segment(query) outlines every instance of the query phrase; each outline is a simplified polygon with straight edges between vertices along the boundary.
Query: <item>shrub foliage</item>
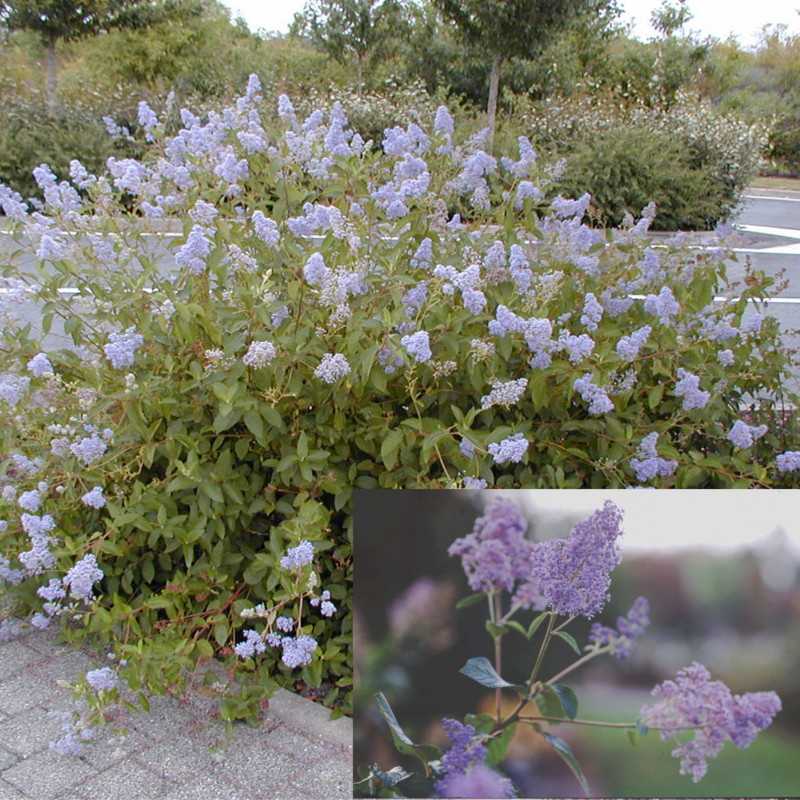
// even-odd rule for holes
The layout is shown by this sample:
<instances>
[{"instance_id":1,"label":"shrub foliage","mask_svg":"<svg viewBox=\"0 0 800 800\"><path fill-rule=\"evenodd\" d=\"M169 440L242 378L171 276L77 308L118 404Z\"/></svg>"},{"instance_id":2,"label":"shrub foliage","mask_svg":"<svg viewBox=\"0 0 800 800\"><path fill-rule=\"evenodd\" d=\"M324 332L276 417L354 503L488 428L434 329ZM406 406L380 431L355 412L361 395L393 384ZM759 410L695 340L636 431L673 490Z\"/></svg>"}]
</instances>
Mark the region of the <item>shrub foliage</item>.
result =
<instances>
[{"instance_id":1,"label":"shrub foliage","mask_svg":"<svg viewBox=\"0 0 800 800\"><path fill-rule=\"evenodd\" d=\"M276 684L315 689L330 704L347 710L351 683L352 490L379 487L617 487L642 483L667 487L742 487L796 485L798 437L782 406L797 399L787 387L792 362L775 320L758 312L772 281L755 271L737 288L726 282L727 246L707 251L688 248L677 238L656 249L646 235L654 210L614 231L594 230L582 222L590 198L542 204L535 155L524 139L519 154L498 161L481 150L481 136L459 143L443 107L430 133L415 124L386 131L382 149L368 147L349 130L340 106L300 121L284 96L276 118L254 78L236 104L203 120L184 110L182 131L170 138L146 105L138 116L150 144L146 161L110 160L107 174L92 176L74 162L62 181L44 167L35 172L46 206L33 213L7 188L0 195L14 242L3 263L5 315L0 353L0 413L2 420L0 579L12 585L20 609L42 613L39 590L91 554L104 574L91 601L69 609L78 629L113 643L122 674L133 687L156 692L174 688L195 662L216 656L226 659L240 686L222 693L226 718L249 716ZM254 658L237 659L233 649L247 625L240 612L260 603L295 613L301 601L278 560L303 539L314 543L320 589L329 590L338 610L328 618L312 608L298 632L319 642L311 663L292 670L272 647ZM40 310L41 325L18 316L32 305ZM450 215L455 206L470 211L469 225ZM106 505L86 500L100 486Z\"/></svg>"}]
</instances>

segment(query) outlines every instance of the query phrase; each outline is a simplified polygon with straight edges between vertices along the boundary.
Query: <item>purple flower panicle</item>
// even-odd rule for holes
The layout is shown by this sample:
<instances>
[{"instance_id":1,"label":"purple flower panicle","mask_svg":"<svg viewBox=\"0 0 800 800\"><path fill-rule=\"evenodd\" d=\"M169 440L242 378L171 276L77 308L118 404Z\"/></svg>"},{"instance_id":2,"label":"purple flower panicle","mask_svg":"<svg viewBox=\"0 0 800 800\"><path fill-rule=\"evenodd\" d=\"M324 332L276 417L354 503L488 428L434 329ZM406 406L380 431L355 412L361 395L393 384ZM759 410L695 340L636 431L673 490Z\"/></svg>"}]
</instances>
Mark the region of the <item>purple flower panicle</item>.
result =
<instances>
[{"instance_id":1,"label":"purple flower panicle","mask_svg":"<svg viewBox=\"0 0 800 800\"><path fill-rule=\"evenodd\" d=\"M650 622L649 611L649 601L644 597L637 597L627 615L623 617L618 617L616 628L610 628L595 622L590 629L589 640L599 646L610 645L612 654L619 659L625 659L630 656L634 642L644 633Z\"/></svg>"},{"instance_id":2,"label":"purple flower panicle","mask_svg":"<svg viewBox=\"0 0 800 800\"><path fill-rule=\"evenodd\" d=\"M695 784L705 775L709 761L719 753L726 741L732 741L738 748L746 748L753 742L759 732L767 728L781 708L780 698L773 692L763 692L734 695L722 681L712 681L710 674L704 666L696 662L679 671L675 680L667 680L651 691L657 702L642 709L641 720L647 727L658 728L663 741L673 740L679 743L671 754L680 760L680 774L691 776ZM685 734L692 734L688 741Z\"/></svg>"},{"instance_id":3,"label":"purple flower panicle","mask_svg":"<svg viewBox=\"0 0 800 800\"><path fill-rule=\"evenodd\" d=\"M483 515L476 520L471 533L454 541L448 550L449 555L460 557L470 587L475 591L487 592L501 590L512 591L516 582L528 578L533 545L526 537L527 521L516 504L507 499L495 498L488 502Z\"/></svg>"},{"instance_id":4,"label":"purple flower panicle","mask_svg":"<svg viewBox=\"0 0 800 800\"><path fill-rule=\"evenodd\" d=\"M608 599L611 573L621 560L617 539L622 535L622 510L608 500L603 507L576 525L568 538L551 539L536 544L532 560L531 576L535 580L546 607L559 614L591 617L600 612Z\"/></svg>"}]
</instances>

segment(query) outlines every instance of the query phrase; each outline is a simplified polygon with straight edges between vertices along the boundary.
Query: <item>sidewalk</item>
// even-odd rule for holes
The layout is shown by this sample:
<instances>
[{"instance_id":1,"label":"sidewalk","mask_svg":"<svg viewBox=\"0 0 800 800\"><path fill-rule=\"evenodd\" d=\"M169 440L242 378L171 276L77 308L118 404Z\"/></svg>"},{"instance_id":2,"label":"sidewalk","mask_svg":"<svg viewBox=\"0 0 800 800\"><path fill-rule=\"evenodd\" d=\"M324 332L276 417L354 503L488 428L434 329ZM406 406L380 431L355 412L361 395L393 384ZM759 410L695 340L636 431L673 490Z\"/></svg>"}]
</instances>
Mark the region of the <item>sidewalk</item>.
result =
<instances>
[{"instance_id":1,"label":"sidewalk","mask_svg":"<svg viewBox=\"0 0 800 800\"><path fill-rule=\"evenodd\" d=\"M53 632L34 632L15 641L0 644L0 800L292 800L352 797L352 723L349 719L329 720L329 710L282 689L272 697L263 722L257 727L240 724L228 735L224 725L212 718L209 700L198 693L184 702L167 698L153 698L150 713L131 714L125 737L115 733L111 724L80 758L63 757L50 751L47 744L58 734L59 722L47 713L70 709L70 691L57 684L103 663L97 657L58 642Z\"/></svg>"}]
</instances>

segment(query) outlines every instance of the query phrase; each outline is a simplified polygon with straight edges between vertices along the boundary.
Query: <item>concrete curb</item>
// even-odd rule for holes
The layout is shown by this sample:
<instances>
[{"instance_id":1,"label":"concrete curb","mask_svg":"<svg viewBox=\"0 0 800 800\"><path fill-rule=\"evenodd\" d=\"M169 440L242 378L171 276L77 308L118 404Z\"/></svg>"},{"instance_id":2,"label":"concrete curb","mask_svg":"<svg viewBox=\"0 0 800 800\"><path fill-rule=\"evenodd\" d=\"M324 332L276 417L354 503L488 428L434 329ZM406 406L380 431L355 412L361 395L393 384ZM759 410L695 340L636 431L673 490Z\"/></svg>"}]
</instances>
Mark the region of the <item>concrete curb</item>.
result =
<instances>
[{"instance_id":1,"label":"concrete curb","mask_svg":"<svg viewBox=\"0 0 800 800\"><path fill-rule=\"evenodd\" d=\"M293 728L299 724L305 732L312 733L329 744L342 748L352 748L353 736L353 719L344 717L332 720L329 710L319 704L281 688L270 698L267 713L267 719L274 716Z\"/></svg>"}]
</instances>

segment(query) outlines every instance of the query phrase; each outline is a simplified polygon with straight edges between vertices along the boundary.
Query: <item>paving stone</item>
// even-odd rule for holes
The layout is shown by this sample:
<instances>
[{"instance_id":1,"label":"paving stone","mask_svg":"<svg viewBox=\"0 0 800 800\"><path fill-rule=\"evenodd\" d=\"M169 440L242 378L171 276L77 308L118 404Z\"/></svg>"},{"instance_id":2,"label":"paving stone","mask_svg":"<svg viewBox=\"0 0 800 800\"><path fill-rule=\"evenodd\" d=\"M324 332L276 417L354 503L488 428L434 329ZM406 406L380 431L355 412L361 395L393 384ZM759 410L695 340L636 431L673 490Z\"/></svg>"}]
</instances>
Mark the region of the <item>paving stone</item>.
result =
<instances>
[{"instance_id":1,"label":"paving stone","mask_svg":"<svg viewBox=\"0 0 800 800\"><path fill-rule=\"evenodd\" d=\"M302 796L313 798L325 798L325 800L336 798L353 798L353 763L351 759L330 759L312 765L310 769L304 770L293 782L293 787L302 792Z\"/></svg>"},{"instance_id":2,"label":"paving stone","mask_svg":"<svg viewBox=\"0 0 800 800\"><path fill-rule=\"evenodd\" d=\"M91 669L97 666L98 662L89 658L86 654L79 650L72 650L68 649L54 657L42 660L32 668L32 671L43 679L55 682L64 681L73 683Z\"/></svg>"},{"instance_id":3,"label":"paving stone","mask_svg":"<svg viewBox=\"0 0 800 800\"><path fill-rule=\"evenodd\" d=\"M273 698L266 719L256 726L239 723L228 727L214 717L218 698L213 692L196 685L188 692L188 701L167 696L152 698L150 712L128 713L99 730L98 740L87 746L81 759L63 757L48 750L47 745L61 730L60 720L47 712L72 710L71 692L57 683L73 681L87 670L107 663L102 652L96 654L59 642L55 631L35 632L0 650L0 724L0 800L170 800L284 800L351 797L352 723L348 720L330 721L328 709L282 690ZM124 735L114 728L127 727Z\"/></svg>"},{"instance_id":4,"label":"paving stone","mask_svg":"<svg viewBox=\"0 0 800 800\"><path fill-rule=\"evenodd\" d=\"M290 787L293 794L287 795L286 800L294 800L294 798L306 798L310 800L349 800L353 797L352 776L340 770L320 771L318 766L312 770L308 770L294 780Z\"/></svg>"},{"instance_id":5,"label":"paving stone","mask_svg":"<svg viewBox=\"0 0 800 800\"><path fill-rule=\"evenodd\" d=\"M0 778L0 800L28 800L25 796L21 794L14 788Z\"/></svg>"},{"instance_id":6,"label":"paving stone","mask_svg":"<svg viewBox=\"0 0 800 800\"><path fill-rule=\"evenodd\" d=\"M344 717L334 720L330 720L330 709L280 688L270 699L266 718L277 717L296 729L315 734L324 740L332 743L351 748L353 739L352 720Z\"/></svg>"},{"instance_id":7,"label":"paving stone","mask_svg":"<svg viewBox=\"0 0 800 800\"><path fill-rule=\"evenodd\" d=\"M49 742L61 732L61 722L48 713L49 709L40 706L36 706L23 712L0 723L0 740L7 749L22 757L27 757L37 751L47 748Z\"/></svg>"},{"instance_id":8,"label":"paving stone","mask_svg":"<svg viewBox=\"0 0 800 800\"><path fill-rule=\"evenodd\" d=\"M264 744L278 730L282 730L282 723L273 720L269 722L262 722L255 725L244 722L237 722L230 726L218 721L212 721L202 729L196 729L192 734L193 738L204 745L206 749L221 754L226 754L230 751L243 746L248 746L252 744Z\"/></svg>"},{"instance_id":9,"label":"paving stone","mask_svg":"<svg viewBox=\"0 0 800 800\"><path fill-rule=\"evenodd\" d=\"M101 771L116 763L145 751L149 744L147 737L140 732L128 726L126 732L118 730L119 726L108 725L99 730L97 739L86 748L84 758L95 770Z\"/></svg>"},{"instance_id":10,"label":"paving stone","mask_svg":"<svg viewBox=\"0 0 800 800\"><path fill-rule=\"evenodd\" d=\"M127 760L121 763L111 767L84 784L81 788L81 793L95 800L132 800L160 798L171 788L169 784L135 761Z\"/></svg>"},{"instance_id":11,"label":"paving stone","mask_svg":"<svg viewBox=\"0 0 800 800\"><path fill-rule=\"evenodd\" d=\"M45 751L33 755L2 773L2 779L36 800L52 800L78 784L82 784L95 772L80 759L65 757L49 751Z\"/></svg>"},{"instance_id":12,"label":"paving stone","mask_svg":"<svg viewBox=\"0 0 800 800\"><path fill-rule=\"evenodd\" d=\"M277 749L284 753L294 757L307 764L323 759L330 759L334 754L333 749L330 744L303 735L283 725L280 730L279 735L270 738L269 746Z\"/></svg>"},{"instance_id":13,"label":"paving stone","mask_svg":"<svg viewBox=\"0 0 800 800\"><path fill-rule=\"evenodd\" d=\"M130 725L154 742L177 736L188 736L203 730L208 725L208 720L201 719L192 713L192 707L173 698L157 696L150 699L150 711L141 711L130 714Z\"/></svg>"},{"instance_id":14,"label":"paving stone","mask_svg":"<svg viewBox=\"0 0 800 800\"><path fill-rule=\"evenodd\" d=\"M224 754L210 751L206 744L191 737L175 736L161 741L157 744L137 754L135 759L166 780L180 782L202 773L215 763L224 762Z\"/></svg>"},{"instance_id":15,"label":"paving stone","mask_svg":"<svg viewBox=\"0 0 800 800\"><path fill-rule=\"evenodd\" d=\"M42 657L37 651L18 642L14 642L0 647L0 681L6 680L14 674L24 669Z\"/></svg>"},{"instance_id":16,"label":"paving stone","mask_svg":"<svg viewBox=\"0 0 800 800\"><path fill-rule=\"evenodd\" d=\"M4 748L0 748L0 772L16 764L19 759L17 755ZM0 740L7 744L3 737L2 733L0 733Z\"/></svg>"},{"instance_id":17,"label":"paving stone","mask_svg":"<svg viewBox=\"0 0 800 800\"><path fill-rule=\"evenodd\" d=\"M0 710L9 715L14 715L47 701L58 694L58 689L38 676L29 672L25 672L17 675L11 679L0 683Z\"/></svg>"},{"instance_id":18,"label":"paving stone","mask_svg":"<svg viewBox=\"0 0 800 800\"><path fill-rule=\"evenodd\" d=\"M269 787L290 786L298 771L305 767L300 761L270 746L269 741L256 740L251 737L225 749L224 769L227 774L235 775L241 781L259 793Z\"/></svg>"},{"instance_id":19,"label":"paving stone","mask_svg":"<svg viewBox=\"0 0 800 800\"><path fill-rule=\"evenodd\" d=\"M233 785L230 779L223 776L211 775L196 775L190 782L182 782L168 791L162 800L254 800L255 795L252 790L237 787ZM279 797L275 795L275 800Z\"/></svg>"},{"instance_id":20,"label":"paving stone","mask_svg":"<svg viewBox=\"0 0 800 800\"><path fill-rule=\"evenodd\" d=\"M44 630L40 630L32 628L21 637L21 641L27 646L46 656L57 655L61 652L68 649L66 645L60 643L60 633L57 626L52 626Z\"/></svg>"}]
</instances>

